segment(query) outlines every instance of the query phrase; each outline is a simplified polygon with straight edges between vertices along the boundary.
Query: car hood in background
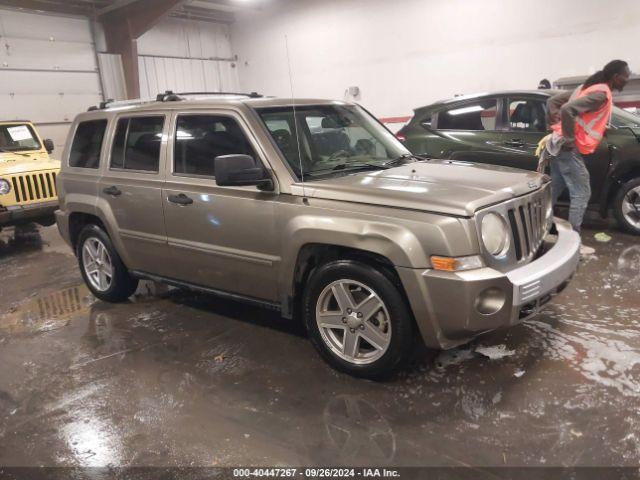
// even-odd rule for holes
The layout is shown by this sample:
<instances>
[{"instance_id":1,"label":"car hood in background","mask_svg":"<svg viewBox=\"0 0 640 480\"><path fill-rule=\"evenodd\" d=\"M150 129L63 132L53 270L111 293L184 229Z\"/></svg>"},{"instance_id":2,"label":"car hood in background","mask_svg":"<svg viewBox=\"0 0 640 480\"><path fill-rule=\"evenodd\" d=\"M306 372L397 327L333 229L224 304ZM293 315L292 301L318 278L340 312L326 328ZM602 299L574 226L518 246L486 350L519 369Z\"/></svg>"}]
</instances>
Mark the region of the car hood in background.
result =
<instances>
[{"instance_id":1,"label":"car hood in background","mask_svg":"<svg viewBox=\"0 0 640 480\"><path fill-rule=\"evenodd\" d=\"M480 208L530 193L538 189L548 181L547 177L538 173L504 167L449 160L432 160L412 163L394 168L351 174L330 179L304 182L304 194L309 197L331 199L426 211L461 216L471 216ZM300 188L294 193L302 193ZM301 187L301 182L295 185Z\"/></svg>"},{"instance_id":2,"label":"car hood in background","mask_svg":"<svg viewBox=\"0 0 640 480\"><path fill-rule=\"evenodd\" d=\"M60 169L60 161L49 158L47 154L39 151L24 153L0 152L0 176L31 172L34 171L53 170Z\"/></svg>"}]
</instances>

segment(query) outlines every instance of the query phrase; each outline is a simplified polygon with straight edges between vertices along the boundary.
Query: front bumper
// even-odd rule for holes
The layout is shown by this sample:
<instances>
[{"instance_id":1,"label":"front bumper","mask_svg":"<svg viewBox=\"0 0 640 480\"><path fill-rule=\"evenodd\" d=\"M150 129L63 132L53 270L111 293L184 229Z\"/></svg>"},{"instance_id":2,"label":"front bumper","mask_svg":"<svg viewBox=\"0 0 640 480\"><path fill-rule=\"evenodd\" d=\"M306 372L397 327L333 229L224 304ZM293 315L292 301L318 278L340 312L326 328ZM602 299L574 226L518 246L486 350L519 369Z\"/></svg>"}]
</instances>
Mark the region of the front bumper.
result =
<instances>
[{"instance_id":1,"label":"front bumper","mask_svg":"<svg viewBox=\"0 0 640 480\"><path fill-rule=\"evenodd\" d=\"M579 262L580 237L564 220L554 219L558 233L558 241L543 254L533 261L506 273L490 268L484 268L454 273L432 270L398 269L403 284L421 332L427 346L435 348L449 348L465 343L480 333L501 327L513 325L535 314L543 304L564 288L576 270ZM492 299L487 304L482 301L488 298Z\"/></svg>"},{"instance_id":2,"label":"front bumper","mask_svg":"<svg viewBox=\"0 0 640 480\"><path fill-rule=\"evenodd\" d=\"M22 206L18 205L16 206L0 207L0 226L5 226L40 220L53 221L55 211L58 207L58 200L53 201L44 202Z\"/></svg>"},{"instance_id":3,"label":"front bumper","mask_svg":"<svg viewBox=\"0 0 640 480\"><path fill-rule=\"evenodd\" d=\"M66 243L73 248L70 237L69 222L69 215L65 212L61 210L55 210L55 217L58 230L61 236Z\"/></svg>"}]
</instances>

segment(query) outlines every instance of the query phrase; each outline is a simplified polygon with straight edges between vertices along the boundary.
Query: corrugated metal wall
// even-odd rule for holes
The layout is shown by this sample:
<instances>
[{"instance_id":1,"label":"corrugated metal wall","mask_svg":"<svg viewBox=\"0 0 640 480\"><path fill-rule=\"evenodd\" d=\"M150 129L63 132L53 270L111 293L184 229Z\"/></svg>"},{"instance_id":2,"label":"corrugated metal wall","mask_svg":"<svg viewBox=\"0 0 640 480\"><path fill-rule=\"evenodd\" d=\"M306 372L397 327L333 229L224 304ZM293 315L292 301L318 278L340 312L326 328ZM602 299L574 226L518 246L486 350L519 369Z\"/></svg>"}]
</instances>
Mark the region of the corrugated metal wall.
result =
<instances>
[{"instance_id":1,"label":"corrugated metal wall","mask_svg":"<svg viewBox=\"0 0 640 480\"><path fill-rule=\"evenodd\" d=\"M126 85L121 57L119 54L99 53L98 60L104 95L104 99L123 100L127 99L126 90Z\"/></svg>"},{"instance_id":2,"label":"corrugated metal wall","mask_svg":"<svg viewBox=\"0 0 640 480\"><path fill-rule=\"evenodd\" d=\"M76 114L99 102L101 98L101 87L90 26L88 20L84 19L27 13L4 9L0 9L0 119L29 119L36 123L41 136L54 139L57 154L61 154L69 124Z\"/></svg>"},{"instance_id":3,"label":"corrugated metal wall","mask_svg":"<svg viewBox=\"0 0 640 480\"><path fill-rule=\"evenodd\" d=\"M162 57L139 56L139 66L141 97L146 98L154 97L157 93L169 90L178 91L237 91L238 87L237 70L231 67L231 62L197 59L186 59Z\"/></svg>"},{"instance_id":4,"label":"corrugated metal wall","mask_svg":"<svg viewBox=\"0 0 640 480\"><path fill-rule=\"evenodd\" d=\"M157 93L168 90L179 91L237 91L239 86L236 64L232 56L228 29L227 25L185 20L171 19L161 23L138 39L139 67L141 98L155 97Z\"/></svg>"}]
</instances>

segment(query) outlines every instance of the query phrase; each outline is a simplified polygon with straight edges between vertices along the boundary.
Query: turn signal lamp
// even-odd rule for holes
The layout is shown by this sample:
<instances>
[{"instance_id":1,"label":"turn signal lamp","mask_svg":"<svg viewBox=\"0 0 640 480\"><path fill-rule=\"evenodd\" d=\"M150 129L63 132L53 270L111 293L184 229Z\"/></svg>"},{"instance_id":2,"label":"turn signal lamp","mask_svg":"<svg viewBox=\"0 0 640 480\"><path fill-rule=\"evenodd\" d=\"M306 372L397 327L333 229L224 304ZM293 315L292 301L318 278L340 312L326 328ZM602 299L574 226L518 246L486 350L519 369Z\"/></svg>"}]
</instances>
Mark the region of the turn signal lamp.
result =
<instances>
[{"instance_id":1,"label":"turn signal lamp","mask_svg":"<svg viewBox=\"0 0 640 480\"><path fill-rule=\"evenodd\" d=\"M482 268L484 264L480 256L451 257L437 256L431 256L431 262L433 269L443 271L453 272Z\"/></svg>"}]
</instances>

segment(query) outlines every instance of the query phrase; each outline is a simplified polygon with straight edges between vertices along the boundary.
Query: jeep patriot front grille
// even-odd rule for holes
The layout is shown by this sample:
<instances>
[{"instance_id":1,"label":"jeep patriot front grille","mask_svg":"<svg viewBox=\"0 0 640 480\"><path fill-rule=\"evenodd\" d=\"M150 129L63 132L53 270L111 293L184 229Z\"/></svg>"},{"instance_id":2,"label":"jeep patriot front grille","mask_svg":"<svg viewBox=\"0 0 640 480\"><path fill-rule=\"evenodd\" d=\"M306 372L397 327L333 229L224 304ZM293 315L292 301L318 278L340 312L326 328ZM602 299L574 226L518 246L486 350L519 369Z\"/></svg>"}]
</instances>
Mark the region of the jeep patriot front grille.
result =
<instances>
[{"instance_id":1,"label":"jeep patriot front grille","mask_svg":"<svg viewBox=\"0 0 640 480\"><path fill-rule=\"evenodd\" d=\"M480 239L482 235L481 228L482 219L486 215L492 213L500 215L506 222L509 232L509 247L503 255L497 257L485 252L484 257L487 265L500 271L508 271L518 264L528 263L539 251L550 225L547 214L551 201L551 193L550 182L531 194L524 195L490 207L477 214L476 223Z\"/></svg>"},{"instance_id":2,"label":"jeep patriot front grille","mask_svg":"<svg viewBox=\"0 0 640 480\"><path fill-rule=\"evenodd\" d=\"M537 195L528 198L521 204L512 208L509 208L507 212L512 234L512 238L517 260L521 260L535 254L542 243L546 231L545 212L546 208L543 195Z\"/></svg>"}]
</instances>

